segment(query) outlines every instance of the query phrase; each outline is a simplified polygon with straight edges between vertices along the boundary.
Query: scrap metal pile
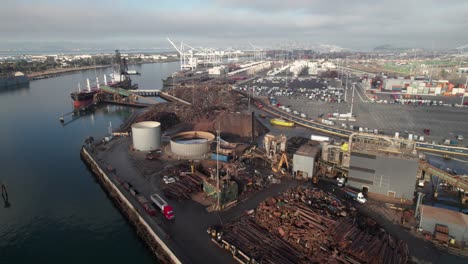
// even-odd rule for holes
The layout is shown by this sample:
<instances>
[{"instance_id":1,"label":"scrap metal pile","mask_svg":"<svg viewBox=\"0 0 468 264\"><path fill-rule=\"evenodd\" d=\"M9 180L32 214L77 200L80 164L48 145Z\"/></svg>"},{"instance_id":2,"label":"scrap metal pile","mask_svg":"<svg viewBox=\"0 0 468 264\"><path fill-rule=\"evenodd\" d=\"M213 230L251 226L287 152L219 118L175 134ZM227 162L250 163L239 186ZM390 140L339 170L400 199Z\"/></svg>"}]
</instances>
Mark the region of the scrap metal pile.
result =
<instances>
[{"instance_id":1,"label":"scrap metal pile","mask_svg":"<svg viewBox=\"0 0 468 264\"><path fill-rule=\"evenodd\" d=\"M256 263L279 263L283 264L306 263L310 263L307 257L284 240L279 239L257 224L250 218L244 218L240 221L232 224L226 227L225 233L222 237L222 242L226 249L230 250L237 259L244 263Z\"/></svg>"},{"instance_id":2,"label":"scrap metal pile","mask_svg":"<svg viewBox=\"0 0 468 264\"><path fill-rule=\"evenodd\" d=\"M163 103L149 107L147 111L137 118L135 122L148 121L155 121L160 122L165 130L180 122L187 123L196 123L201 120L208 119L212 120L214 118L218 115L220 111L236 112L239 104L239 96L232 92L221 86L214 85L210 86L202 85L196 85L193 87L174 87L166 91L169 92L168 93L193 104L194 105L187 105L179 102Z\"/></svg>"},{"instance_id":3,"label":"scrap metal pile","mask_svg":"<svg viewBox=\"0 0 468 264\"><path fill-rule=\"evenodd\" d=\"M191 199L191 193L197 192L201 191L201 186L203 179L196 174L186 173L180 173L180 177L174 177L178 179L174 182L166 184L162 189L165 196L171 199L176 199L180 200L183 199L187 199L187 200Z\"/></svg>"},{"instance_id":4,"label":"scrap metal pile","mask_svg":"<svg viewBox=\"0 0 468 264\"><path fill-rule=\"evenodd\" d=\"M399 263L406 263L409 255L408 246L404 241L397 241L380 228L373 220L359 216L353 207L347 206L332 194L321 190L299 187L288 191L279 196L267 199L258 206L253 220L242 219L239 225L235 224L224 229L222 239L237 247L239 251L261 263ZM278 252L286 259L274 258L265 259L265 252ZM293 259L281 250L286 247L298 259ZM276 247L270 248L269 244L281 245L280 250ZM264 245L257 241L270 241ZM254 232L251 230L256 230L253 235L247 235ZM249 228L244 233L243 228ZM272 243L272 236L276 236ZM289 246L284 246L285 241Z\"/></svg>"}]
</instances>

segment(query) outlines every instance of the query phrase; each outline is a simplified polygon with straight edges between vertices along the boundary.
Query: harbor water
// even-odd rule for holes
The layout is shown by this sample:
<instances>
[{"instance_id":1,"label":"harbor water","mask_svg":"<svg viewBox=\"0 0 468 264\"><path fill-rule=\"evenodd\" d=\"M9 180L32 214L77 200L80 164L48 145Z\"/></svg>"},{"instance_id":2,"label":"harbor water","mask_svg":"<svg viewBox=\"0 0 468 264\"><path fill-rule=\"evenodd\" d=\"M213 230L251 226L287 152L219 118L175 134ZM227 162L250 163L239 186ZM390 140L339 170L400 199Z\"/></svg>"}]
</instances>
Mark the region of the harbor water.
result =
<instances>
[{"instance_id":1,"label":"harbor water","mask_svg":"<svg viewBox=\"0 0 468 264\"><path fill-rule=\"evenodd\" d=\"M2 124L0 131L0 157L1 163L0 184L7 186L10 207L5 209L0 199L0 263L154 263L155 259L125 219L116 208L80 159L79 150L86 137L102 138L106 133L110 122L115 129L137 109L120 106L102 106L90 112L78 115L73 119L68 115L63 126L59 121L60 116L72 110L70 92L76 90L78 82L85 88L86 79L95 80L96 73L102 81L103 73L110 74L111 68L75 72L53 78L31 81L29 87L23 88L0 90L0 120ZM178 70L178 62L171 63L147 64L128 67L143 74L131 78L140 84L140 89L160 89L162 85L161 79Z\"/></svg>"}]
</instances>

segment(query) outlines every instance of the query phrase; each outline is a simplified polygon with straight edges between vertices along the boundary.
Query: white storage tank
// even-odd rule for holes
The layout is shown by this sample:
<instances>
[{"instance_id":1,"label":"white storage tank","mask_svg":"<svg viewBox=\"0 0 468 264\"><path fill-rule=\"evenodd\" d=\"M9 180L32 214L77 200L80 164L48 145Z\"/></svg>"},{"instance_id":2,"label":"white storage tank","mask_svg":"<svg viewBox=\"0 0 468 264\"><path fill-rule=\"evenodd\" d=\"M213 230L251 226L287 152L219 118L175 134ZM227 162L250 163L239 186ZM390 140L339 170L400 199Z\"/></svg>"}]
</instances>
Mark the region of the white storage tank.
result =
<instances>
[{"instance_id":1,"label":"white storage tank","mask_svg":"<svg viewBox=\"0 0 468 264\"><path fill-rule=\"evenodd\" d=\"M132 125L132 134L133 148L139 151L149 151L158 149L161 145L161 125L159 122L151 121L146 121L142 122L136 123Z\"/></svg>"},{"instance_id":2,"label":"white storage tank","mask_svg":"<svg viewBox=\"0 0 468 264\"><path fill-rule=\"evenodd\" d=\"M206 154L210 153L210 149L211 143L215 140L215 136L211 133L202 131L189 131L185 132L182 132L172 136L170 143L172 153L176 154L176 155L188 157L193 156L202 156Z\"/></svg>"}]
</instances>

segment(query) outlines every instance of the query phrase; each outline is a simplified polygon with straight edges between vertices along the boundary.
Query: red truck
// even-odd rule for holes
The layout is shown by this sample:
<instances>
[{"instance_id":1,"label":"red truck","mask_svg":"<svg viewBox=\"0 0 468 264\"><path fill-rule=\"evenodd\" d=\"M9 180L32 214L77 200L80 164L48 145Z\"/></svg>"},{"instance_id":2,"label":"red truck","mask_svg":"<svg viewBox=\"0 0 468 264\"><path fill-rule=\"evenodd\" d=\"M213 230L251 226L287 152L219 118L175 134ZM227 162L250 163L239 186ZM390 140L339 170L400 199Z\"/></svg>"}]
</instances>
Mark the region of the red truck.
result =
<instances>
[{"instance_id":1,"label":"red truck","mask_svg":"<svg viewBox=\"0 0 468 264\"><path fill-rule=\"evenodd\" d=\"M174 214L172 206L168 205L166 201L163 199L157 194L152 194L150 197L153 202L161 211L165 217L166 219L170 220L174 218L175 217Z\"/></svg>"}]
</instances>

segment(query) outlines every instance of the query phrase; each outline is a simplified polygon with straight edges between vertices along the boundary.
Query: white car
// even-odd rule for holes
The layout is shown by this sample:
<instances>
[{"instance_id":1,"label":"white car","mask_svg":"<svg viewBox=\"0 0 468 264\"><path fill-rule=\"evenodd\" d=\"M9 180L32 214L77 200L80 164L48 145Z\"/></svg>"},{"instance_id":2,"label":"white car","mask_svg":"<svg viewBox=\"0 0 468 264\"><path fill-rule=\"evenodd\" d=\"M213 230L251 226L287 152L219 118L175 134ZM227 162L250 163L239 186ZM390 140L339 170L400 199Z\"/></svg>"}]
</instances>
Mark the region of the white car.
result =
<instances>
[{"instance_id":1,"label":"white car","mask_svg":"<svg viewBox=\"0 0 468 264\"><path fill-rule=\"evenodd\" d=\"M174 177L164 176L163 179L164 183L167 184L174 183L176 181Z\"/></svg>"}]
</instances>

